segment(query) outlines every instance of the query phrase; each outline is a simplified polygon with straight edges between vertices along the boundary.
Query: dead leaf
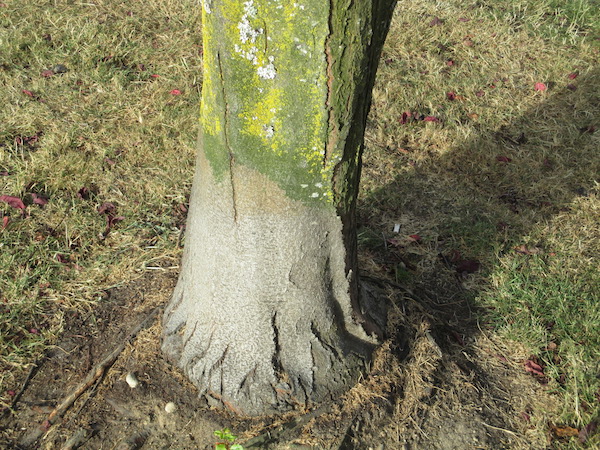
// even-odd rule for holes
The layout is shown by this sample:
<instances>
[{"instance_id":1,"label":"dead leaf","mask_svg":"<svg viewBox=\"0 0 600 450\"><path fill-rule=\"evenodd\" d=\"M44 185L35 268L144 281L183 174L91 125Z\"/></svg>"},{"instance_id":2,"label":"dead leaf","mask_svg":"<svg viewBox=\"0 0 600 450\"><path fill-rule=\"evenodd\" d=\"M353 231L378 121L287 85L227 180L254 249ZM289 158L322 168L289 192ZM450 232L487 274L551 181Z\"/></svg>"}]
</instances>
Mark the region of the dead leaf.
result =
<instances>
[{"instance_id":1,"label":"dead leaf","mask_svg":"<svg viewBox=\"0 0 600 450\"><path fill-rule=\"evenodd\" d=\"M538 254L543 253L543 249L536 247L527 247L527 246L523 244L518 246L514 247L514 249L517 253L527 255L534 255Z\"/></svg>"},{"instance_id":2,"label":"dead leaf","mask_svg":"<svg viewBox=\"0 0 600 450\"><path fill-rule=\"evenodd\" d=\"M440 119L434 116L426 116L422 119L426 122L430 122L439 123L440 121Z\"/></svg>"},{"instance_id":3,"label":"dead leaf","mask_svg":"<svg viewBox=\"0 0 600 450\"><path fill-rule=\"evenodd\" d=\"M112 203L108 202L104 202L98 209L98 213L101 214L109 214L115 210L116 208L116 206Z\"/></svg>"},{"instance_id":4,"label":"dead leaf","mask_svg":"<svg viewBox=\"0 0 600 450\"><path fill-rule=\"evenodd\" d=\"M508 163L512 161L512 159L506 156L500 155L499 154L496 158L497 161L501 162Z\"/></svg>"},{"instance_id":5,"label":"dead leaf","mask_svg":"<svg viewBox=\"0 0 600 450\"><path fill-rule=\"evenodd\" d=\"M562 438L578 436L579 434L579 430L575 428L568 426L562 426L550 425L551 432L552 432L554 436L558 438Z\"/></svg>"},{"instance_id":6,"label":"dead leaf","mask_svg":"<svg viewBox=\"0 0 600 450\"><path fill-rule=\"evenodd\" d=\"M443 20L436 16L436 17L429 22L429 26L431 27L436 26L443 25Z\"/></svg>"},{"instance_id":7,"label":"dead leaf","mask_svg":"<svg viewBox=\"0 0 600 450\"><path fill-rule=\"evenodd\" d=\"M2 228L3 230L7 228L9 221L10 223L10 217L8 216L3 216L3 221L2 219L3 224Z\"/></svg>"},{"instance_id":8,"label":"dead leaf","mask_svg":"<svg viewBox=\"0 0 600 450\"><path fill-rule=\"evenodd\" d=\"M83 187L77 192L77 196L81 199L84 200L88 200L90 197L90 191L87 187Z\"/></svg>"},{"instance_id":9,"label":"dead leaf","mask_svg":"<svg viewBox=\"0 0 600 450\"><path fill-rule=\"evenodd\" d=\"M581 429L578 435L580 443L584 444L597 430L598 426L598 422L596 421L592 421L585 426Z\"/></svg>"},{"instance_id":10,"label":"dead leaf","mask_svg":"<svg viewBox=\"0 0 600 450\"><path fill-rule=\"evenodd\" d=\"M48 199L35 193L31 193L33 203L42 206L46 205L48 203Z\"/></svg>"},{"instance_id":11,"label":"dead leaf","mask_svg":"<svg viewBox=\"0 0 600 450\"><path fill-rule=\"evenodd\" d=\"M546 84L540 82L536 82L538 83L535 83L534 87L536 91L540 91L542 92L547 90L547 88Z\"/></svg>"},{"instance_id":12,"label":"dead leaf","mask_svg":"<svg viewBox=\"0 0 600 450\"><path fill-rule=\"evenodd\" d=\"M44 70L41 72L41 76L47 78L51 77L55 74L54 73L52 70L46 69L48 70Z\"/></svg>"},{"instance_id":13,"label":"dead leaf","mask_svg":"<svg viewBox=\"0 0 600 450\"><path fill-rule=\"evenodd\" d=\"M568 75L568 78L572 80L576 78L580 74L577 72L573 72Z\"/></svg>"},{"instance_id":14,"label":"dead leaf","mask_svg":"<svg viewBox=\"0 0 600 450\"><path fill-rule=\"evenodd\" d=\"M12 196L3 195L1 196L0 197L0 201L7 203L10 206L14 208L23 210L26 208L24 204L20 198Z\"/></svg>"},{"instance_id":15,"label":"dead leaf","mask_svg":"<svg viewBox=\"0 0 600 450\"><path fill-rule=\"evenodd\" d=\"M406 124L412 116L412 113L410 112L404 111L406 112L403 112L399 121L402 124Z\"/></svg>"},{"instance_id":16,"label":"dead leaf","mask_svg":"<svg viewBox=\"0 0 600 450\"><path fill-rule=\"evenodd\" d=\"M527 372L531 373L536 376L544 377L545 375L543 371L543 368L538 364L530 359L529 359L524 362L524 367Z\"/></svg>"}]
</instances>

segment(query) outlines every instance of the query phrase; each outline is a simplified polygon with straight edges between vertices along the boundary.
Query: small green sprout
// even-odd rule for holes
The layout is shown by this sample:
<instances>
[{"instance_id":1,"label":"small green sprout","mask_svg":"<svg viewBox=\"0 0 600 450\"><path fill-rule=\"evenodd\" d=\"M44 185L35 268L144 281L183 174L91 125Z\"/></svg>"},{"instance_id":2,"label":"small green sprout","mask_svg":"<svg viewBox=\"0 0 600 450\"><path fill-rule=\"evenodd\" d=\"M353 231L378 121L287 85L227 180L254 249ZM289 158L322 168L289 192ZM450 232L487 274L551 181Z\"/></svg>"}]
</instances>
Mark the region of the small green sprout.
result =
<instances>
[{"instance_id":1,"label":"small green sprout","mask_svg":"<svg viewBox=\"0 0 600 450\"><path fill-rule=\"evenodd\" d=\"M214 435L222 441L215 444L215 450L243 450L243 446L239 444L235 444L233 443L237 437L231 433L231 431L227 428L220 430L214 431Z\"/></svg>"}]
</instances>

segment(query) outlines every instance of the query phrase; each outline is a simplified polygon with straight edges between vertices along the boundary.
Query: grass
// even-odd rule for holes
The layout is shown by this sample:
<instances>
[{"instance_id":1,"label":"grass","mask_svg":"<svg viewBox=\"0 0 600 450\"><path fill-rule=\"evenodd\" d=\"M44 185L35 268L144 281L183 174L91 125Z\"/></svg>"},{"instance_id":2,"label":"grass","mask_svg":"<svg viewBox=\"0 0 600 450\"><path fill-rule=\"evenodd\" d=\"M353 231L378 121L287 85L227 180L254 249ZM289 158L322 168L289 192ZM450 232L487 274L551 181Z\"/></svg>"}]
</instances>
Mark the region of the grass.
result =
<instances>
[{"instance_id":1,"label":"grass","mask_svg":"<svg viewBox=\"0 0 600 450\"><path fill-rule=\"evenodd\" d=\"M382 59L367 136L359 214L365 269L435 292L441 300L456 294L447 290L456 284L455 260L476 260L481 268L460 278L461 293L486 312L481 320L503 337L526 346L543 367L548 385L562 400L561 410L549 412L553 424L582 427L599 418L600 309L598 299L599 210L600 137L600 10L597 0L480 0L436 2L423 0L399 3ZM0 9L0 194L22 198L28 205L24 212L0 202L0 213L9 220L0 237L0 394L3 407L10 403L10 392L34 359L56 342L71 313L83 310L93 319L95 303L105 301L107 290L147 271L178 265L178 242L192 175L201 73L201 51L197 1L150 0L141 4L116 0L3 2ZM106 233L106 215L97 211L106 201L115 205L114 216L124 217ZM382 237L402 239L415 233L422 237L419 245L384 246ZM62 63L68 70L45 78L43 72ZM552 444L576 449L575 438ZM44 206L34 203L32 193L49 200ZM535 90L536 83L543 83L547 90ZM597 435L587 445L600 445ZM433 116L437 121L413 120Z\"/></svg>"},{"instance_id":2,"label":"grass","mask_svg":"<svg viewBox=\"0 0 600 450\"><path fill-rule=\"evenodd\" d=\"M0 272L0 378L4 404L10 400L5 390L14 386L15 376L49 345L54 344L70 312L83 308L93 315L92 304L105 298L108 287L128 281L149 267L176 266L179 252L177 242L192 174L200 82L200 40L194 2L146 2L134 5L116 1L81 2L38 1L34 2L5 2L0 9L0 124L0 150L1 194L22 198L29 204L34 193L48 200L47 205L30 204L24 212L2 203L0 209L8 222L1 235ZM106 217L97 210L105 201L116 205L114 215L123 217L105 237ZM57 63L67 67L67 72L47 74ZM170 93L179 88L181 95Z\"/></svg>"}]
</instances>

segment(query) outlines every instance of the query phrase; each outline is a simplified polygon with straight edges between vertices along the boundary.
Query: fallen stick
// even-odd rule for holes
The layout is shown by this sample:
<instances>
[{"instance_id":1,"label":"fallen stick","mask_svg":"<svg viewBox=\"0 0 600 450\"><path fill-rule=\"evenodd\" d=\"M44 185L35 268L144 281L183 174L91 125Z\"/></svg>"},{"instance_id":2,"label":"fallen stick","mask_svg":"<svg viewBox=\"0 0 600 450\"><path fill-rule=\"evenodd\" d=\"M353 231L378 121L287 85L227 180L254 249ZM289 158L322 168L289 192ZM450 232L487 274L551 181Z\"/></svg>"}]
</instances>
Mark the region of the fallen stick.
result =
<instances>
[{"instance_id":1,"label":"fallen stick","mask_svg":"<svg viewBox=\"0 0 600 450\"><path fill-rule=\"evenodd\" d=\"M22 438L20 444L26 447L33 445L38 440L48 432L52 425L66 413L66 412L85 391L96 383L114 363L125 348L136 336L142 330L148 326L161 309L161 307L156 307L147 315L145 319L136 326L122 342L99 363L94 367L72 393L67 396L48 416L40 425Z\"/></svg>"}]
</instances>

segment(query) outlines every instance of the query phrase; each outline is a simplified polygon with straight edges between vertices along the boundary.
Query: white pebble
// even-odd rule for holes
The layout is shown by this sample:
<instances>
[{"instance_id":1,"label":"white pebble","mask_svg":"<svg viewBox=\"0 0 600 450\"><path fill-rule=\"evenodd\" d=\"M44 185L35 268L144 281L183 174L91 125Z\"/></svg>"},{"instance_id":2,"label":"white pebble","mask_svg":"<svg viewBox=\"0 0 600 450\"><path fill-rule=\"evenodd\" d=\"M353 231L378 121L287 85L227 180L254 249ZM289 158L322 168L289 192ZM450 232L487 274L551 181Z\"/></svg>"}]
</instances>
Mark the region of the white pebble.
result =
<instances>
[{"instance_id":1,"label":"white pebble","mask_svg":"<svg viewBox=\"0 0 600 450\"><path fill-rule=\"evenodd\" d=\"M173 402L168 402L165 406L165 411L168 413L173 413L177 408L175 403Z\"/></svg>"},{"instance_id":2,"label":"white pebble","mask_svg":"<svg viewBox=\"0 0 600 450\"><path fill-rule=\"evenodd\" d=\"M131 373L128 373L125 379L130 388L136 388L139 384L139 382L134 374L130 372Z\"/></svg>"}]
</instances>

